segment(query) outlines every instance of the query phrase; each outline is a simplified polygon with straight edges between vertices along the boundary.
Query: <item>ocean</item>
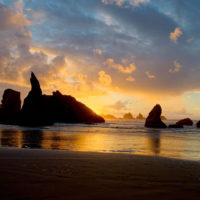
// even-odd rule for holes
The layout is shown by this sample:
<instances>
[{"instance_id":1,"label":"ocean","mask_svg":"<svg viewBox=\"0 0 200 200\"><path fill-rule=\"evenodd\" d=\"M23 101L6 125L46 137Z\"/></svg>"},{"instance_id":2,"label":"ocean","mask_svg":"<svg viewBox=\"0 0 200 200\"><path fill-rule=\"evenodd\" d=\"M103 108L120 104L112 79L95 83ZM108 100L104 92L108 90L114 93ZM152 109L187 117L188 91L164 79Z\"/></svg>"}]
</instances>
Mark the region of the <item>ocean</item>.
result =
<instances>
[{"instance_id":1,"label":"ocean","mask_svg":"<svg viewBox=\"0 0 200 200\"><path fill-rule=\"evenodd\" d=\"M189 160L200 161L200 129L196 128L195 125L191 127L186 127L183 129L158 129L144 128L144 120L110 120L103 124L56 124L53 126L37 128L4 125L0 125L0 148L11 148L52 149L71 151L102 152L105 153L124 153L129 154L150 155ZM169 124L174 123L174 120L168 120L164 123Z\"/></svg>"}]
</instances>

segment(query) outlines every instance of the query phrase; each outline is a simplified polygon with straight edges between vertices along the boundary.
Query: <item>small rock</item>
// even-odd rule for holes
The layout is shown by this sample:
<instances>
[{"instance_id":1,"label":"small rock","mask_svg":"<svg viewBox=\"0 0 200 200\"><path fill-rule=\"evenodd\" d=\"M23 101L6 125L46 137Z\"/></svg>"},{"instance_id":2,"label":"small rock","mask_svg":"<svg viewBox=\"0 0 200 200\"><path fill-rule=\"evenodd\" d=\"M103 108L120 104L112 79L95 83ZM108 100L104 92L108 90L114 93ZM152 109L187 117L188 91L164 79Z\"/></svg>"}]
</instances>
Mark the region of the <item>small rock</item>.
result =
<instances>
[{"instance_id":1,"label":"small rock","mask_svg":"<svg viewBox=\"0 0 200 200\"><path fill-rule=\"evenodd\" d=\"M171 124L167 127L170 128L183 128L183 125Z\"/></svg>"},{"instance_id":2,"label":"small rock","mask_svg":"<svg viewBox=\"0 0 200 200\"><path fill-rule=\"evenodd\" d=\"M193 125L193 121L189 118L185 118L185 119L180 120L177 122L176 123L177 125L188 126L192 126Z\"/></svg>"}]
</instances>

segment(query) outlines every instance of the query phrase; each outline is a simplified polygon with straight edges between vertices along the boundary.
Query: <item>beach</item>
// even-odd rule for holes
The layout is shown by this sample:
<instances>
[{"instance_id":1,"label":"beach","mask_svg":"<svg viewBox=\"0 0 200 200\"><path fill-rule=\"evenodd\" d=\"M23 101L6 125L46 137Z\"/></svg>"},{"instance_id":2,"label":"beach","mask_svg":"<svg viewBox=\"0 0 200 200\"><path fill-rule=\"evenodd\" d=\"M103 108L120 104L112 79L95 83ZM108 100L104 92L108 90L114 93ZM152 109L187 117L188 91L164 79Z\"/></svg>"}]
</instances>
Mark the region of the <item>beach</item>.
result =
<instances>
[{"instance_id":1,"label":"beach","mask_svg":"<svg viewBox=\"0 0 200 200\"><path fill-rule=\"evenodd\" d=\"M174 199L179 200L188 199L199 199L200 191L200 164L199 162L153 156L135 155L129 154L109 153L78 152L57 150L35 149L0 148L0 172L1 176L0 187L0 196L2 200L20 199L68 199L72 200L87 199L162 199Z\"/></svg>"}]
</instances>

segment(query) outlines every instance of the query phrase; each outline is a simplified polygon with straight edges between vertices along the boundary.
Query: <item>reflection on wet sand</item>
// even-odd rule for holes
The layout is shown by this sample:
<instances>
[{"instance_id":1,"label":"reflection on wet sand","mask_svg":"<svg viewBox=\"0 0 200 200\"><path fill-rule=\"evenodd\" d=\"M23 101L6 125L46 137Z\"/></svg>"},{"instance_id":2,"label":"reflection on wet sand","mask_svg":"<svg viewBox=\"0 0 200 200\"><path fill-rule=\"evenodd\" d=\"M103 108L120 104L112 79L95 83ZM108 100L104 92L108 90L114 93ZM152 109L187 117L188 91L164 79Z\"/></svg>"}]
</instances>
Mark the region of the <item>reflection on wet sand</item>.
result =
<instances>
[{"instance_id":1,"label":"reflection on wet sand","mask_svg":"<svg viewBox=\"0 0 200 200\"><path fill-rule=\"evenodd\" d=\"M0 145L2 146L11 147L15 147L22 148L22 144L23 138L22 140L23 135L21 131L19 130L10 130L4 129L6 130L1 130L0 133Z\"/></svg>"},{"instance_id":2,"label":"reflection on wet sand","mask_svg":"<svg viewBox=\"0 0 200 200\"><path fill-rule=\"evenodd\" d=\"M164 133L161 134L160 130L146 130L146 134L139 135L131 134L121 134L97 133L90 133L86 132L80 133L70 133L59 131L33 130L10 130L0 130L0 146L6 147L31 148L36 148L53 149L75 151L81 151L104 152L123 152L139 154L152 155L152 154L157 155L171 156L176 155L176 157L181 157L180 153L177 153L177 148L181 146L181 141L172 141L167 138ZM160 139L162 134L162 140Z\"/></svg>"},{"instance_id":3,"label":"reflection on wet sand","mask_svg":"<svg viewBox=\"0 0 200 200\"><path fill-rule=\"evenodd\" d=\"M22 148L42 148L41 143L43 139L43 131L41 130L32 130L28 131L21 131L22 135L23 135Z\"/></svg>"},{"instance_id":4,"label":"reflection on wet sand","mask_svg":"<svg viewBox=\"0 0 200 200\"><path fill-rule=\"evenodd\" d=\"M160 134L160 130L148 130L147 128L147 138L148 142L149 150L151 150L151 152L157 155L160 154L161 144L160 139L161 141L160 136L161 138Z\"/></svg>"},{"instance_id":5,"label":"reflection on wet sand","mask_svg":"<svg viewBox=\"0 0 200 200\"><path fill-rule=\"evenodd\" d=\"M106 148L112 149L113 143L113 141L107 136L103 134L88 133L80 134L66 134L61 132L57 133L53 132L49 132L45 134L43 134L44 138L42 142L42 148L49 149L62 149L74 151L100 151L103 149L108 149ZM114 137L113 140L115 140Z\"/></svg>"}]
</instances>

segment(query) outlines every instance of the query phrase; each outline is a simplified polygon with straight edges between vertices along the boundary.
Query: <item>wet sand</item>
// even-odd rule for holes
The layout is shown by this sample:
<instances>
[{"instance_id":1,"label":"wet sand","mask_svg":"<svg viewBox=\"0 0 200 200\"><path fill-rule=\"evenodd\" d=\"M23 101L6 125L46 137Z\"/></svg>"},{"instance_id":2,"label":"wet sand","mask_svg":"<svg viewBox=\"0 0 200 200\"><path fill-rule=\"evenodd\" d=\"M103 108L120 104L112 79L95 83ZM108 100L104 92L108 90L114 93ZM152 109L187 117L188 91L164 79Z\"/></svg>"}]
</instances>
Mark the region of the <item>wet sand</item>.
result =
<instances>
[{"instance_id":1,"label":"wet sand","mask_svg":"<svg viewBox=\"0 0 200 200\"><path fill-rule=\"evenodd\" d=\"M133 200L158 199L167 200L200 199L200 162L187 161L150 156L144 156L121 154L90 153L84 152L74 152L51 150L12 149L3 149L0 149L0 199L5 200L33 200L58 199L77 200L81 199L100 200L116 200L121 199L126 200L130 199Z\"/></svg>"}]
</instances>

